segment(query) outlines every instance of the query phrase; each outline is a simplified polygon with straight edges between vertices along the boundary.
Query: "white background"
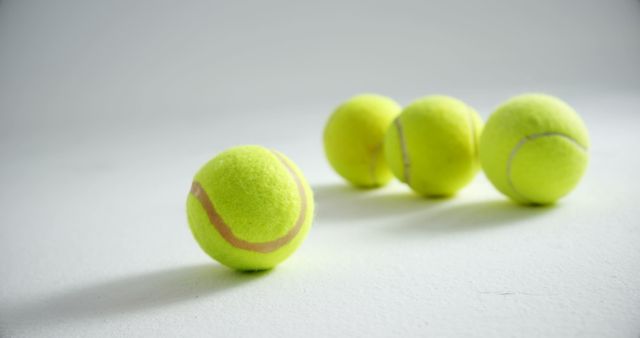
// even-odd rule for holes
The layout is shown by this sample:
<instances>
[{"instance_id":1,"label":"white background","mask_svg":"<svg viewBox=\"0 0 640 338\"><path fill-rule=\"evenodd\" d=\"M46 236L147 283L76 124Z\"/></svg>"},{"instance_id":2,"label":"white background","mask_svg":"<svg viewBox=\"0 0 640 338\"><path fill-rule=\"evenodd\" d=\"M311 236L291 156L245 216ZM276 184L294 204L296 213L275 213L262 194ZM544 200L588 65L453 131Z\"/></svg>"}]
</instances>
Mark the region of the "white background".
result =
<instances>
[{"instance_id":1,"label":"white background","mask_svg":"<svg viewBox=\"0 0 640 338\"><path fill-rule=\"evenodd\" d=\"M640 229L637 174L640 115L640 2L631 0L443 1L406 2L300 1L207 2L203 1L1 1L0 15L0 337L163 336L416 336L637 337L640 333ZM592 137L591 164L578 189L551 208L519 208L497 193L481 174L455 198L442 200L419 199L397 182L374 192L353 190L331 171L324 158L321 140L323 125L335 105L361 91L390 95L404 105L423 95L441 93L455 96L475 107L485 119L502 100L528 90L555 94L573 105L585 120ZM219 265L199 250L188 229L184 207L192 176L201 165L224 148L241 144L260 144L283 151L302 168L315 193L317 212L311 234L298 252L272 272L256 274L238 274Z\"/></svg>"}]
</instances>

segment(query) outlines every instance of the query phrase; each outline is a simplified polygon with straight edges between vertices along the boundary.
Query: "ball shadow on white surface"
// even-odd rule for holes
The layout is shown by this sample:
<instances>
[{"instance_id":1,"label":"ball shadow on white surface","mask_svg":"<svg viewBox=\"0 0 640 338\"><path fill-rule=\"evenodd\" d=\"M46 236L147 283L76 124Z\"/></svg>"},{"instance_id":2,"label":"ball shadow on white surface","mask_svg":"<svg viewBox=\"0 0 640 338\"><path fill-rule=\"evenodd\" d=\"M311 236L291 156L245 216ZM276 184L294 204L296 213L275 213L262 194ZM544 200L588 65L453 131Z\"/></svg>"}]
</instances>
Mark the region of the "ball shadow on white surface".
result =
<instances>
[{"instance_id":1,"label":"ball shadow on white surface","mask_svg":"<svg viewBox=\"0 0 640 338\"><path fill-rule=\"evenodd\" d=\"M402 218L400 222L387 228L388 231L401 234L412 233L439 233L443 234L450 233L476 231L499 227L515 226L532 218L544 216L554 212L558 206L522 206L505 199L503 200L492 200L462 203L444 207L413 217Z\"/></svg>"},{"instance_id":2,"label":"ball shadow on white surface","mask_svg":"<svg viewBox=\"0 0 640 338\"><path fill-rule=\"evenodd\" d=\"M316 206L316 215L319 220L345 221L386 218L396 215L406 215L416 213L422 213L431 208L441 205L450 198L424 198L417 195L408 190L405 192L389 191L385 188L369 189L360 189L344 184L328 184L326 185L316 185L312 187L314 194Z\"/></svg>"},{"instance_id":3,"label":"ball shadow on white surface","mask_svg":"<svg viewBox=\"0 0 640 338\"><path fill-rule=\"evenodd\" d=\"M319 221L328 221L324 224L368 220L375 220L389 224L383 229L400 234L416 232L431 233L449 233L469 231L474 231L501 226L508 226L551 213L561 206L556 205L548 206L521 206L506 199L493 199L484 201L462 202L454 197L445 197L425 198L408 191L404 192L400 191L388 190L384 188L365 190L355 188L345 184L330 184L313 186L316 203L316 215Z\"/></svg>"},{"instance_id":4,"label":"ball shadow on white surface","mask_svg":"<svg viewBox=\"0 0 640 338\"><path fill-rule=\"evenodd\" d=\"M209 297L217 293L221 293L266 276L270 271L250 272L240 272L212 263L206 264L180 267L135 275L82 286L38 299L25 304L2 309L1 314L4 319L16 323L31 323L46 324L78 318L94 318L158 308L203 297Z\"/></svg>"}]
</instances>

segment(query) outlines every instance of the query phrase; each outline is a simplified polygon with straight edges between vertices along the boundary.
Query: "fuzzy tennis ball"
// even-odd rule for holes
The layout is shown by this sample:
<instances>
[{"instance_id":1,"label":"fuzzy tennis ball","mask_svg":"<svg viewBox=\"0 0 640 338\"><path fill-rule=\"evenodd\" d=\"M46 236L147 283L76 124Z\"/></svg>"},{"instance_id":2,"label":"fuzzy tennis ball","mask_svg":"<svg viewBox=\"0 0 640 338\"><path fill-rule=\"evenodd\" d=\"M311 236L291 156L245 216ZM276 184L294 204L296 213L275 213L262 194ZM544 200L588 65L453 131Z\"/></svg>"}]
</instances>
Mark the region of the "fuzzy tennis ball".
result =
<instances>
[{"instance_id":1,"label":"fuzzy tennis ball","mask_svg":"<svg viewBox=\"0 0 640 338\"><path fill-rule=\"evenodd\" d=\"M557 98L541 94L525 94L511 99L499 106L489 119L480 141L480 158L485 174L496 188L516 202L523 204L550 204L569 193L578 183L587 166L589 141L588 132L585 125L579 116L569 105Z\"/></svg>"},{"instance_id":2,"label":"fuzzy tennis ball","mask_svg":"<svg viewBox=\"0 0 640 338\"><path fill-rule=\"evenodd\" d=\"M383 145L384 135L388 127L399 113L401 108L394 100L380 95L367 94L353 97L338 107L331 116L324 130L324 149L329 162L335 171L353 185L360 187L376 187L386 185L393 176L384 160L383 151Z\"/></svg>"},{"instance_id":3,"label":"fuzzy tennis ball","mask_svg":"<svg viewBox=\"0 0 640 338\"><path fill-rule=\"evenodd\" d=\"M424 196L451 196L473 179L480 167L477 146L483 123L476 111L461 101L451 97L437 95L419 99L407 106L389 128L385 138L385 157L394 175L401 181L407 184L417 193Z\"/></svg>"},{"instance_id":4,"label":"fuzzy tennis ball","mask_svg":"<svg viewBox=\"0 0 640 338\"><path fill-rule=\"evenodd\" d=\"M293 253L305 238L311 226L314 209L314 202L312 192L302 174L296 165L281 153L259 146L239 146L224 151L203 166L195 175L187 202L187 212L189 224L196 241L207 254L224 265L239 270L261 270L273 268Z\"/></svg>"}]
</instances>

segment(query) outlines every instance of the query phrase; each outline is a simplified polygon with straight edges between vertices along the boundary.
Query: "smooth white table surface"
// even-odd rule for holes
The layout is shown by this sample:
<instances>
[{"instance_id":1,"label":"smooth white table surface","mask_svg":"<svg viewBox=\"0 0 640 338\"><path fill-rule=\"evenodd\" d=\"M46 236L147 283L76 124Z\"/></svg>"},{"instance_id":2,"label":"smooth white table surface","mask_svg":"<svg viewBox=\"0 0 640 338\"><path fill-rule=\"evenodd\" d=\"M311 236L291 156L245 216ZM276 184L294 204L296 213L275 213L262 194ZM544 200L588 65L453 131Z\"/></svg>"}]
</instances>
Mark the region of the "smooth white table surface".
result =
<instances>
[{"instance_id":1,"label":"smooth white table surface","mask_svg":"<svg viewBox=\"0 0 640 338\"><path fill-rule=\"evenodd\" d=\"M7 336L187 336L264 334L268 336L391 335L420 334L456 336L637 336L640 330L640 230L637 175L639 134L633 129L640 124L639 114L621 114L615 119L599 118L601 111L640 111L639 97L611 96L604 98L577 98L571 101L581 110L592 133L591 164L579 188L555 206L547 208L518 207L499 195L482 175L452 199L432 200L416 197L398 182L380 190L358 191L344 184L325 163L321 145L322 118L301 117L293 111L283 120L256 119L250 122L229 119L224 125L217 125L214 118L143 128L76 130L47 134L47 142L30 143L30 139L15 139L12 147L3 146L2 187L2 235L0 239L0 333ZM308 238L298 252L270 273L238 274L219 265L203 254L192 238L186 223L184 206L192 175L204 161L229 144L240 144L245 140L280 149L299 164L313 187L317 206L316 219Z\"/></svg>"},{"instance_id":2,"label":"smooth white table surface","mask_svg":"<svg viewBox=\"0 0 640 338\"><path fill-rule=\"evenodd\" d=\"M228 3L220 15L217 3L77 2L1 2L0 7L0 272L0 337L61 337L292 336L603 337L638 337L640 330L640 206L637 198L640 136L640 51L638 2L548 2L495 2L460 11L455 2L433 2L438 14L420 4L366 6L356 3L314 5L313 10L289 4L276 8L256 4L253 10ZM481 173L453 199L420 199L397 181L379 190L360 191L347 186L329 167L322 152L322 130L329 113L340 101L363 90L391 95L404 105L422 94L449 93L475 106L485 120L500 102L523 91L543 91L558 95L575 107L589 127L592 142L590 165L578 188L552 208L517 207L497 192ZM306 241L294 255L271 272L247 274L228 270L204 255L192 237L186 221L185 203L193 174L205 162L226 147L256 143L282 151L299 165L313 188L317 208L314 223ZM440 31L459 40L440 40ZM466 16L465 25L448 22ZM371 36L386 38L387 48ZM552 55L540 47L554 48L559 52Z\"/></svg>"}]
</instances>

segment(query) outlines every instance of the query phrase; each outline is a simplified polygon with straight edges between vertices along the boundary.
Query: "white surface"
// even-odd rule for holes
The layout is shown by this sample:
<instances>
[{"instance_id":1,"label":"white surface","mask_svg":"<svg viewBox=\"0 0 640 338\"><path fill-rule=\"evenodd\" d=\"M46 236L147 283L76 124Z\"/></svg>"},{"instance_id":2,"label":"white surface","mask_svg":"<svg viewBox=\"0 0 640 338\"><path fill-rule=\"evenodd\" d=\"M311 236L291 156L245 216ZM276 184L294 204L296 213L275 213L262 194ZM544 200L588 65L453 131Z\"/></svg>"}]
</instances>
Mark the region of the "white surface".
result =
<instances>
[{"instance_id":1,"label":"white surface","mask_svg":"<svg viewBox=\"0 0 640 338\"><path fill-rule=\"evenodd\" d=\"M637 337L640 332L640 225L637 200L640 133L639 3L633 2L544 4L529 2L494 12L507 2L465 9L450 2L436 2L439 21L417 19L432 8L375 6L356 19L347 14L361 8L356 4L313 9L285 4L278 8L244 8L201 3L145 5L90 3L65 4L3 2L0 6L0 129L0 337L172 336L474 336ZM477 108L485 118L499 102L524 90L548 91L565 99L582 114L592 135L591 165L579 188L553 208L524 208L513 205L495 191L481 174L454 199L432 200L417 198L398 182L376 191L357 191L346 186L329 168L322 153L321 136L324 121L337 102L360 91L376 91L392 95L405 104L417 96L439 91L457 96ZM298 252L272 272L242 275L223 268L202 253L187 228L184 206L192 175L207 159L231 145L258 143L281 150L301 167L314 189L318 212L311 233ZM471 26L448 25L461 9ZM373 40L373 36L389 37L393 54ZM429 51L455 38L447 50ZM532 37L533 46L519 42L522 35ZM447 30L452 39L442 41L436 35ZM536 18L543 13L547 24L541 29ZM552 56L545 51L553 46L563 52ZM406 58L394 52L412 47ZM415 47L419 37L430 43ZM564 15L576 9L571 22ZM508 30L516 22L522 29ZM381 58L369 56L385 50ZM278 62L283 53L292 57Z\"/></svg>"}]
</instances>

